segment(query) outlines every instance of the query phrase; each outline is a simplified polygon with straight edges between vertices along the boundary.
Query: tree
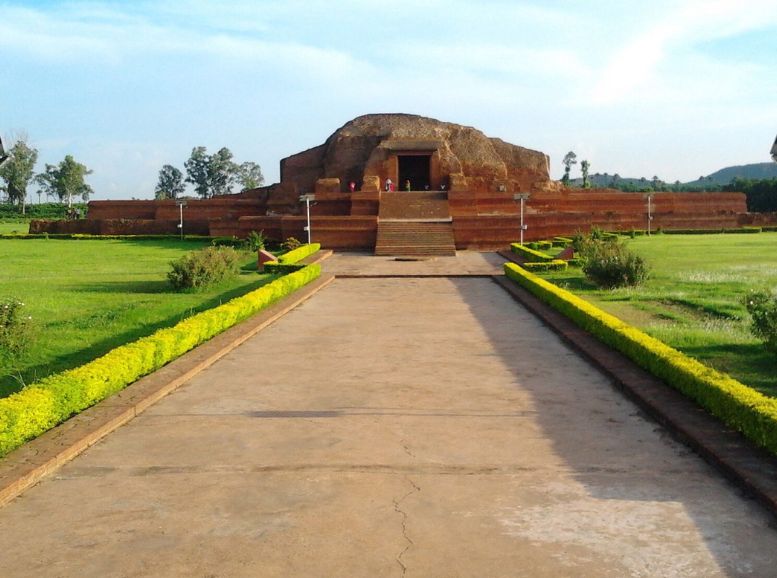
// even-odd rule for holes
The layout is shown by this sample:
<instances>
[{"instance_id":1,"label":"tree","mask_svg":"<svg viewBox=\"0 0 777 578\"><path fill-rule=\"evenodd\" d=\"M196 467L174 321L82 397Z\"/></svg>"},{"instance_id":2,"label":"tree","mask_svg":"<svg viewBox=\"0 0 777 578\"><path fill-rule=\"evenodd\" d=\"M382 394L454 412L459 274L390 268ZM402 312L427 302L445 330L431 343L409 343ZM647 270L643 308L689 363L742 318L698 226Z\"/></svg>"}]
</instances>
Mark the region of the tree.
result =
<instances>
[{"instance_id":1,"label":"tree","mask_svg":"<svg viewBox=\"0 0 777 578\"><path fill-rule=\"evenodd\" d=\"M174 199L183 194L185 187L183 180L183 175L181 171L172 165L167 164L162 167L159 173L159 180L155 190L155 197L157 200L170 199Z\"/></svg>"},{"instance_id":2,"label":"tree","mask_svg":"<svg viewBox=\"0 0 777 578\"><path fill-rule=\"evenodd\" d=\"M564 157L561 164L564 164L565 168L564 176L562 178L562 182L565 186L569 186L571 167L572 165L577 163L577 155L573 151L569 151Z\"/></svg>"},{"instance_id":3,"label":"tree","mask_svg":"<svg viewBox=\"0 0 777 578\"><path fill-rule=\"evenodd\" d=\"M264 177L260 165L250 161L239 164L238 171L238 182L241 186L243 190L251 189L259 187L264 184Z\"/></svg>"},{"instance_id":4,"label":"tree","mask_svg":"<svg viewBox=\"0 0 777 578\"><path fill-rule=\"evenodd\" d=\"M194 185L195 193L202 198L208 198L209 194L208 165L210 158L206 151L206 147L199 146L192 149L191 156L184 164L187 175L185 181Z\"/></svg>"},{"instance_id":5,"label":"tree","mask_svg":"<svg viewBox=\"0 0 777 578\"><path fill-rule=\"evenodd\" d=\"M217 195L221 195L230 193L234 184L237 180L238 174L238 167L232 160L233 156L230 150L224 147L212 155L208 155L206 147L199 146L192 149L191 157L184 164L187 174L186 181L194 185L195 191L201 198L207 198Z\"/></svg>"},{"instance_id":6,"label":"tree","mask_svg":"<svg viewBox=\"0 0 777 578\"><path fill-rule=\"evenodd\" d=\"M583 188L591 188L591 182L589 176L590 162L584 159L581 163L581 169L583 180L582 184Z\"/></svg>"},{"instance_id":7,"label":"tree","mask_svg":"<svg viewBox=\"0 0 777 578\"><path fill-rule=\"evenodd\" d=\"M45 171L34 178L43 191L49 196L57 197L62 202L67 201L68 207L72 206L72 196L79 196L86 202L94 191L85 181L85 177L93 172L85 166L78 162L70 155L66 155L65 159L57 165L46 164Z\"/></svg>"},{"instance_id":8,"label":"tree","mask_svg":"<svg viewBox=\"0 0 777 578\"><path fill-rule=\"evenodd\" d=\"M651 180L652 187L654 191L658 191L662 189L664 184L663 181L657 176L655 174Z\"/></svg>"},{"instance_id":9,"label":"tree","mask_svg":"<svg viewBox=\"0 0 777 578\"><path fill-rule=\"evenodd\" d=\"M34 169L38 156L38 151L28 145L24 137L20 137L8 151L6 161L0 165L0 176L5 182L0 188L6 192L9 202L17 204L21 207L21 213L25 213L27 186L33 177Z\"/></svg>"},{"instance_id":10,"label":"tree","mask_svg":"<svg viewBox=\"0 0 777 578\"><path fill-rule=\"evenodd\" d=\"M211 195L222 195L231 193L233 186L237 180L238 174L238 166L232 161L233 155L228 148L223 147L211 156L208 165L208 173Z\"/></svg>"}]
</instances>

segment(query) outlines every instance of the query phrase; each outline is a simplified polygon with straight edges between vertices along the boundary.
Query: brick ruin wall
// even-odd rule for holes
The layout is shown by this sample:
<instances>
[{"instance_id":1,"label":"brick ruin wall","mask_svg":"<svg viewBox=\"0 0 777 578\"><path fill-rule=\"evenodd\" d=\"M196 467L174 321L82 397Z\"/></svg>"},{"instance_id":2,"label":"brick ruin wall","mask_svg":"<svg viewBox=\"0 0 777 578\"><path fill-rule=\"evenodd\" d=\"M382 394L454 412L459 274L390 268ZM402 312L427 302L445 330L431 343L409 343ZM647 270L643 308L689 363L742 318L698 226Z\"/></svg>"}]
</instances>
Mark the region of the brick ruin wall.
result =
<instances>
[{"instance_id":1,"label":"brick ruin wall","mask_svg":"<svg viewBox=\"0 0 777 578\"><path fill-rule=\"evenodd\" d=\"M643 194L618 192L610 189L572 190L536 191L526 203L524 221L527 226L525 239L532 240L587 231L593 226L615 231L647 228L647 200ZM267 237L281 240L292 236L302 240L306 239L304 214L267 216L267 198L248 198L233 196L204 200L190 200L184 210L184 232L190 234L245 237L251 230L262 231ZM654 193L652 197L652 229L713 229L734 228L749 225L777 225L777 214L747 213L745 197L742 193ZM33 221L30 232L103 234L108 235L145 234L178 234L179 209L174 201L92 201L86 219L71 221ZM492 191L452 191L448 194L457 249L491 249L504 247L519 237L519 205L512 199L512 193ZM329 248L345 250L373 250L376 238L378 194L362 202L358 193L351 199L348 194L332 193L311 208L313 239ZM365 209L359 214L357 206Z\"/></svg>"}]
</instances>

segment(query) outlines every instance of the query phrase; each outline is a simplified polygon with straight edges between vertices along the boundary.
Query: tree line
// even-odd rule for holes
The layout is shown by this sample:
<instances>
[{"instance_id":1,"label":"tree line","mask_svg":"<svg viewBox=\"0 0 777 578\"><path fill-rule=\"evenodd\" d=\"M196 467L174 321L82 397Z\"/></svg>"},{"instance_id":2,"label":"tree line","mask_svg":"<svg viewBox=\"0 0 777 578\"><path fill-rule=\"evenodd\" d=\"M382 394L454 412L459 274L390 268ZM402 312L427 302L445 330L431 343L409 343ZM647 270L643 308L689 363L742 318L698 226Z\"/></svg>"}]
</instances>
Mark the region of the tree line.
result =
<instances>
[{"instance_id":1,"label":"tree line","mask_svg":"<svg viewBox=\"0 0 777 578\"><path fill-rule=\"evenodd\" d=\"M747 200L747 207L749 212L777 212L777 178L767 179L752 179L734 178L729 185L724 186L722 190L734 192L741 192L745 193Z\"/></svg>"},{"instance_id":2,"label":"tree line","mask_svg":"<svg viewBox=\"0 0 777 578\"><path fill-rule=\"evenodd\" d=\"M189 159L184 163L185 177L182 171L170 164L166 164L161 168L155 192L156 200L174 199L183 195L187 183L192 184L196 194L203 199L231 193L235 185L240 185L241 191L262 186L265 181L260 165L251 161L238 164L233 161L233 154L228 148L223 147L213 154L208 154L205 146L198 146L193 148Z\"/></svg>"},{"instance_id":3,"label":"tree line","mask_svg":"<svg viewBox=\"0 0 777 578\"><path fill-rule=\"evenodd\" d=\"M27 190L32 181L38 185L38 194L44 193L49 197L55 198L71 207L74 198L79 198L86 202L93 193L93 189L85 180L86 176L92 173L86 166L76 161L72 155L68 155L58 164L46 164L43 172L35 174L35 167L38 157L38 150L28 144L26 137L22 136L17 139L7 152L7 157L0 166L0 191L4 192L9 203L19 206L24 215L27 202Z\"/></svg>"},{"instance_id":4,"label":"tree line","mask_svg":"<svg viewBox=\"0 0 777 578\"><path fill-rule=\"evenodd\" d=\"M655 175L650 179L643 177L639 179L623 178L618 174L608 175L607 173L590 175L590 164L587 160L580 161L582 178L579 185L570 176L572 166L578 163L577 156L573 151L569 151L562 160L565 170L561 181L565 186L586 188L597 187L609 188L627 192L649 193L654 192L741 192L746 194L748 211L753 212L777 212L777 178L757 179L735 178L727 185L721 185L708 177L700 176L696 182L682 184L679 180L669 184Z\"/></svg>"}]
</instances>

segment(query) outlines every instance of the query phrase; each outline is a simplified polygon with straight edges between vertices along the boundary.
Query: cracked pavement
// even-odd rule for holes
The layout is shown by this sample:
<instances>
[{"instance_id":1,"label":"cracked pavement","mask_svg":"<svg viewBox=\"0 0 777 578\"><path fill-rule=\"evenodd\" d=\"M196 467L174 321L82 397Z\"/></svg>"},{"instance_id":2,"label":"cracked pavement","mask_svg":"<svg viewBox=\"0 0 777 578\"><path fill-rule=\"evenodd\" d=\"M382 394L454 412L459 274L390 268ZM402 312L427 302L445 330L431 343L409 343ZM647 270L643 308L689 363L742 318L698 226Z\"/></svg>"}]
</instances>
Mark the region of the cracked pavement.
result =
<instances>
[{"instance_id":1,"label":"cracked pavement","mask_svg":"<svg viewBox=\"0 0 777 578\"><path fill-rule=\"evenodd\" d=\"M701 577L774 575L777 534L768 516L619 394L600 373L574 353L488 278L340 279L0 510L2 577L211 576L490 576Z\"/></svg>"}]
</instances>

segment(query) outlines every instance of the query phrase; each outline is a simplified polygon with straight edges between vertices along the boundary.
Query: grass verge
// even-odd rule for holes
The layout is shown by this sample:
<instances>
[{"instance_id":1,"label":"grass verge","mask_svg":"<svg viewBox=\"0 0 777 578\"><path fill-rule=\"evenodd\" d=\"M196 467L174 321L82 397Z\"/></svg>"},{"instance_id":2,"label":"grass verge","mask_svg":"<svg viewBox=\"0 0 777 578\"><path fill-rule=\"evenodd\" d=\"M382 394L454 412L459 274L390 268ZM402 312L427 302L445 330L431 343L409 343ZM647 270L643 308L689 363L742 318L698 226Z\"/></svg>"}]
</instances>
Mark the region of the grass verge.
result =
<instances>
[{"instance_id":1,"label":"grass verge","mask_svg":"<svg viewBox=\"0 0 777 578\"><path fill-rule=\"evenodd\" d=\"M258 288L270 280L272 276L256 274L254 254L246 254L244 269L238 278L201 293L176 293L171 291L166 278L171 262L187 252L206 245L207 241L52 240L0 240L0 296L14 296L25 302L25 314L32 316L35 330L33 343L20 358L0 358L0 398L49 375L82 365L120 345L148 335L161 328L170 326L196 313L213 307Z\"/></svg>"}]
</instances>

